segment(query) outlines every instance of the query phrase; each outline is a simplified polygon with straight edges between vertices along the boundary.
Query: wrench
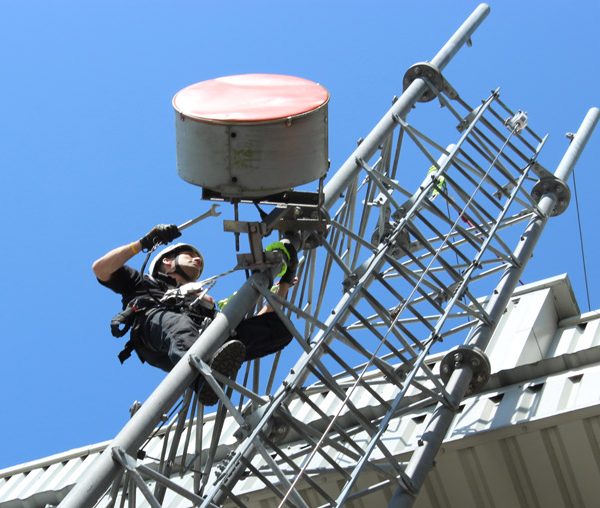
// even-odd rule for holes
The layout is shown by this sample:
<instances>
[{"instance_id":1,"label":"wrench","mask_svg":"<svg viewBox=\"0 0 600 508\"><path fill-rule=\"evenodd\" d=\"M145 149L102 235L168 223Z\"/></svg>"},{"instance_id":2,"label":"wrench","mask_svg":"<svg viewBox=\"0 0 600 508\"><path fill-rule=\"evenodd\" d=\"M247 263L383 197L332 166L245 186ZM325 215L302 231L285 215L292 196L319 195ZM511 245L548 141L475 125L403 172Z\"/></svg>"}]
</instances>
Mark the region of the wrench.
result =
<instances>
[{"instance_id":1,"label":"wrench","mask_svg":"<svg viewBox=\"0 0 600 508\"><path fill-rule=\"evenodd\" d=\"M200 221L212 216L216 217L222 214L217 210L220 206L216 204L213 204L208 211L202 214L197 217L186 222L178 226L178 230L182 230L187 228L195 224Z\"/></svg>"}]
</instances>

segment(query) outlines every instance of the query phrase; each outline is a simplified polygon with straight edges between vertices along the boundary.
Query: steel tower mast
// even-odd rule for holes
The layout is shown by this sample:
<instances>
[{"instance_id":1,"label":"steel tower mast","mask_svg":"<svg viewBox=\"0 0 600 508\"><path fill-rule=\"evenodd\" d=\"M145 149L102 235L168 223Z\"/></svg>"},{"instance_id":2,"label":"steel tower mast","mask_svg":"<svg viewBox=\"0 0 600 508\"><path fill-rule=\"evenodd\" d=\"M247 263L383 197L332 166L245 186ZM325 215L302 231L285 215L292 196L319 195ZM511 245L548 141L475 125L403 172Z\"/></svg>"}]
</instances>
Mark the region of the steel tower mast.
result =
<instances>
[{"instance_id":1,"label":"steel tower mast","mask_svg":"<svg viewBox=\"0 0 600 508\"><path fill-rule=\"evenodd\" d=\"M275 262L250 277L180 363L169 374L64 499L60 507L135 505L142 498L152 507L180 501L195 506L244 505L238 494L252 480L278 497L280 506L349 506L381 488L395 492L389 506L412 506L464 395L484 388L490 368L484 350L549 217L565 211L570 196L566 181L597 122L599 110L589 112L553 175L537 161L546 140L529 127L527 115L504 104L497 89L474 107L466 102L441 73L487 15L490 8L483 3L475 10L430 62L414 64L404 76L404 92L323 188L317 206L289 206L295 213L282 217L279 212L248 228L252 245L260 245L261 232L292 227L302 230L303 259L291 302L281 301L267 289L278 268ZM270 302L296 339L283 353L248 364L243 381L229 381L210 371L203 359L218 347L261 297ZM401 463L384 434L391 423L409 411L437 403L437 407L408 463ZM201 374L213 385L221 400L216 416L210 420L188 386ZM435 371L426 359L442 341L460 343ZM325 488L315 479L326 470L335 472L337 480ZM363 472L376 472L377 482L364 484ZM291 369L281 360L295 354L298 359ZM169 412L174 416L159 430L155 429ZM227 226L238 233L244 224L238 221ZM429 135L417 128L418 124L433 126ZM149 450L153 442L161 442L160 449Z\"/></svg>"}]
</instances>

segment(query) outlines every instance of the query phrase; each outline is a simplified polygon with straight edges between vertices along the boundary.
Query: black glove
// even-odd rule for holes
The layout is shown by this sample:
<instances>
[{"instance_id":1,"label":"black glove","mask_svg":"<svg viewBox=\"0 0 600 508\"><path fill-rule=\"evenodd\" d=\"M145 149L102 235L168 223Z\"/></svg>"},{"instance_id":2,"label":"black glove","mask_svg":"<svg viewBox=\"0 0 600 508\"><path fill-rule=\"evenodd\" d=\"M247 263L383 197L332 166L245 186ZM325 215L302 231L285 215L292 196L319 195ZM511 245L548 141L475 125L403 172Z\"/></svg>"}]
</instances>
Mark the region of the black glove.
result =
<instances>
[{"instance_id":1,"label":"black glove","mask_svg":"<svg viewBox=\"0 0 600 508\"><path fill-rule=\"evenodd\" d=\"M298 259L297 250L289 239L285 238L280 241L285 247L286 251L289 256L287 260L287 269L280 279L280 282L289 283L287 284L293 285L298 265Z\"/></svg>"},{"instance_id":2,"label":"black glove","mask_svg":"<svg viewBox=\"0 0 600 508\"><path fill-rule=\"evenodd\" d=\"M181 233L176 225L170 224L172 225L158 224L150 232L140 239L142 250L146 252L153 248L155 245L162 244L167 244L181 235Z\"/></svg>"}]
</instances>

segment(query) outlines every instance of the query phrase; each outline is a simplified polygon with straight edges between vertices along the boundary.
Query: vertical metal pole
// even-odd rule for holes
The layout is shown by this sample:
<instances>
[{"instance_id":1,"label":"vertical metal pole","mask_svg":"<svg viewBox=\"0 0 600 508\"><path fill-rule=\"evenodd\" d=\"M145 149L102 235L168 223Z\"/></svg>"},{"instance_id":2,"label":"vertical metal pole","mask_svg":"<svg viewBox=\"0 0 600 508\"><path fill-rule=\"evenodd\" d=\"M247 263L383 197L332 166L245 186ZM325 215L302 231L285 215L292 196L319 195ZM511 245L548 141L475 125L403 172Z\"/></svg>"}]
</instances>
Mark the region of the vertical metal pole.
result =
<instances>
[{"instance_id":1,"label":"vertical metal pole","mask_svg":"<svg viewBox=\"0 0 600 508\"><path fill-rule=\"evenodd\" d=\"M491 298L486 306L492 325L479 325L468 342L483 350L487 347L496 326L511 296L543 230L557 200L556 194L550 191L543 195L538 203L539 213L528 225L513 254L517 262L505 271ZM389 503L389 508L407 508L412 506L420 489L423 484L454 417L454 411L439 403L427 428L422 437L422 445L415 450L406 468L406 473L411 479L410 491L403 488L398 489ZM597 107L590 109L555 172L554 176L566 183L580 155L588 141L600 117L600 111ZM451 376L447 385L448 392L458 401L462 400L473 377L473 372L467 362L458 366Z\"/></svg>"}]
</instances>

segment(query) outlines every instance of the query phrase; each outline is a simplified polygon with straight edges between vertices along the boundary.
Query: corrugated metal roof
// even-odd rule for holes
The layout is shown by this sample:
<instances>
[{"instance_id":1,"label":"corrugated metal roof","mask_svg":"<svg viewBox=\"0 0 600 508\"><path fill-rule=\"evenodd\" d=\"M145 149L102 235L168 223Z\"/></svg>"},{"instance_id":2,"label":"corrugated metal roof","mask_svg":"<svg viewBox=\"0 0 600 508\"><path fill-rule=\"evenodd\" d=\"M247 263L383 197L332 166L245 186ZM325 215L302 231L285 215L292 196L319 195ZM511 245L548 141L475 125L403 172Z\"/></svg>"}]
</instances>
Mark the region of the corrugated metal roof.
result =
<instances>
[{"instance_id":1,"label":"corrugated metal roof","mask_svg":"<svg viewBox=\"0 0 600 508\"><path fill-rule=\"evenodd\" d=\"M519 297L513 300L499 332L512 337L511 348L492 346L493 365L513 365L494 374L485 392L469 397L462 405L416 505L420 508L458 506L464 507L541 506L594 506L600 486L600 402L597 388L600 384L600 318L585 316L580 323L569 318L567 310L577 309L575 304L558 301L571 295L567 280L559 277L522 289ZM37 507L58 502L108 443L100 443L0 471L0 508ZM401 462L417 444L434 407L430 406L415 410L391 421L383 440ZM235 490L249 506L277 506L271 492L264 490L261 481L248 477L238 483ZM385 482L368 497L355 500L347 506L385 506L395 489L393 485ZM309 468L318 473L317 481L325 489L337 481L327 461L316 459ZM327 414L337 410L340 399L315 387L310 395ZM318 422L319 415L299 402L289 407L295 417L307 422ZM353 398L357 406L366 411L376 411L375 402L366 390L359 388ZM222 457L234 445L237 426L232 420L221 437ZM397 388L374 378L372 386L387 401L395 396ZM164 428L146 447L147 456L160 456L165 432ZM372 485L385 479L367 471L358 484ZM213 422L209 416L203 430L203 448L208 448ZM306 500L316 507L323 501L307 487ZM164 506L181 506L181 500L168 492ZM306 445L302 442L287 441L284 445L289 453ZM443 352L430 358L427 363L437 370ZM192 477L187 475L173 480L191 487ZM356 435L357 442L369 442L365 433ZM568 326L557 330L559 319ZM263 459L257 458L254 463L260 468ZM376 461L382 458L376 452L371 459ZM341 466L348 457L339 456ZM139 499L138 506L146 505Z\"/></svg>"}]
</instances>

